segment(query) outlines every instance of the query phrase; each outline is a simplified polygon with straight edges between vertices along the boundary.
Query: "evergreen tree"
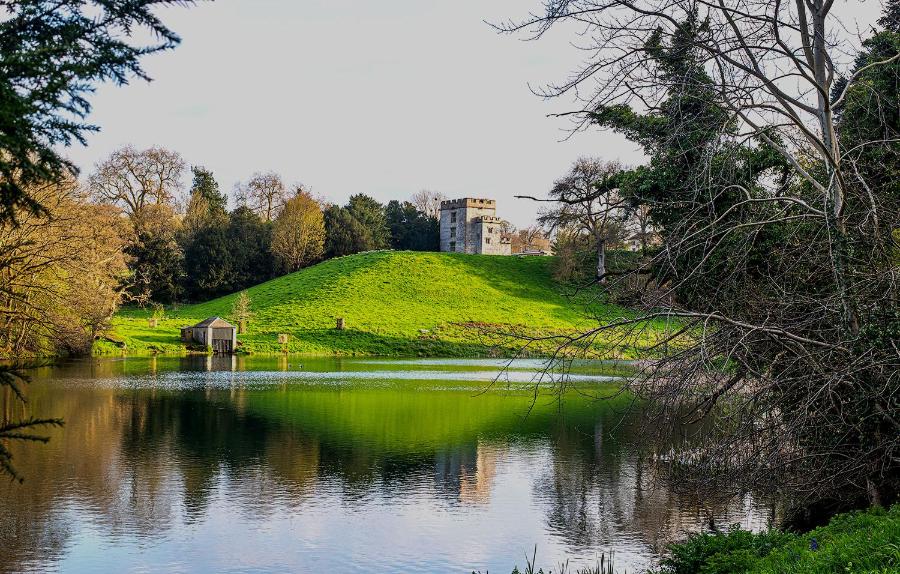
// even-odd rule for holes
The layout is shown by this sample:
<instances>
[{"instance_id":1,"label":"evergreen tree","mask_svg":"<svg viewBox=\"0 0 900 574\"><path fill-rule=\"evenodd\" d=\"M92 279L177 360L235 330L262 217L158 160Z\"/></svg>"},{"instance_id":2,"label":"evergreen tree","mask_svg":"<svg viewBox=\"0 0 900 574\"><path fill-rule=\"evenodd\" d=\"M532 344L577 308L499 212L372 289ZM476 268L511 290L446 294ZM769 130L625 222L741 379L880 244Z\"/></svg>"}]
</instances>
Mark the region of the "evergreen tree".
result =
<instances>
[{"instance_id":1,"label":"evergreen tree","mask_svg":"<svg viewBox=\"0 0 900 574\"><path fill-rule=\"evenodd\" d=\"M650 36L644 48L667 96L654 111L642 114L623 104L598 107L591 115L596 124L622 133L642 146L650 159L649 164L620 175L616 184L632 207L649 206L649 216L664 237L683 236L690 229L707 228L717 218L716 225L726 225L740 219L744 212L728 208L744 198L742 190L758 190L760 179L766 177L786 178L787 162L765 141L755 141L751 147L735 137L738 128L703 65L703 55L698 51L696 37L707 33L707 23L691 13L666 43L660 30ZM741 237L734 235L724 238L713 258L695 250L684 250L671 254L672 260L655 268L658 280L664 282L687 270L695 270L688 280L679 280L676 292L682 300L696 302L699 309L721 309L722 304L741 300L734 293L742 287L724 279L738 273L747 278L764 270L754 267L735 268L765 260L767 251L781 240L775 227L763 229L751 252ZM706 197L715 198L708 204L704 203ZM729 214L721 218L710 213Z\"/></svg>"},{"instance_id":2,"label":"evergreen tree","mask_svg":"<svg viewBox=\"0 0 900 574\"><path fill-rule=\"evenodd\" d=\"M227 219L222 222L218 220L203 227L191 236L191 240L184 246L184 292L191 301L203 301L232 292L235 272L232 251L235 246L229 243Z\"/></svg>"},{"instance_id":3,"label":"evergreen tree","mask_svg":"<svg viewBox=\"0 0 900 574\"><path fill-rule=\"evenodd\" d=\"M374 199L364 194L358 194L351 196L346 207L347 212L361 225L367 230L364 250L382 249L390 247L390 234L382 205Z\"/></svg>"},{"instance_id":4,"label":"evergreen tree","mask_svg":"<svg viewBox=\"0 0 900 574\"><path fill-rule=\"evenodd\" d=\"M171 303L179 300L182 293L183 255L173 235L145 230L139 230L136 239L125 248L125 253L132 258L131 267L133 274L129 290L136 298L162 303Z\"/></svg>"},{"instance_id":5,"label":"evergreen tree","mask_svg":"<svg viewBox=\"0 0 900 574\"><path fill-rule=\"evenodd\" d=\"M887 0L884 7L883 14L878 21L879 24L889 32L900 33L900 0Z\"/></svg>"},{"instance_id":6,"label":"evergreen tree","mask_svg":"<svg viewBox=\"0 0 900 574\"><path fill-rule=\"evenodd\" d=\"M326 233L325 250L327 257L337 257L356 253L370 249L372 242L369 230L363 225L345 208L337 206L330 206L324 213L324 222Z\"/></svg>"},{"instance_id":7,"label":"evergreen tree","mask_svg":"<svg viewBox=\"0 0 900 574\"><path fill-rule=\"evenodd\" d=\"M228 215L225 208L227 200L224 194L220 192L218 185L211 172L201 167L192 167L193 181L190 198L179 236L179 242L184 253L184 292L190 300L204 300L231 292L233 280L233 265L227 233L228 227Z\"/></svg>"},{"instance_id":8,"label":"evergreen tree","mask_svg":"<svg viewBox=\"0 0 900 574\"><path fill-rule=\"evenodd\" d=\"M231 258L230 290L235 291L264 282L272 278L274 274L273 261L271 254L272 223L263 222L258 215L246 206L240 206L230 213L226 236Z\"/></svg>"},{"instance_id":9,"label":"evergreen tree","mask_svg":"<svg viewBox=\"0 0 900 574\"><path fill-rule=\"evenodd\" d=\"M886 191L877 195L880 200L894 198L895 204L882 206L878 211L885 214L898 213L896 202L900 196L900 60L897 56L900 52L900 0L887 3L883 16L879 21L886 29L877 33L863 43L864 51L857 56L852 81L848 86L847 80L836 84L834 99L843 96L838 112L838 131L843 147L859 151L848 159L862 176L859 180L866 181L869 188ZM865 189L857 189L857 200L868 203L873 200Z\"/></svg>"},{"instance_id":10,"label":"evergreen tree","mask_svg":"<svg viewBox=\"0 0 900 574\"><path fill-rule=\"evenodd\" d=\"M0 152L0 221L14 219L14 208L21 207L36 212L44 208L28 192L29 186L61 178L68 172L77 173L75 166L59 154L59 148L75 141L83 143L86 133L96 131L98 127L82 122L91 109L86 96L93 91L95 83L110 80L118 84L126 84L131 76L148 79L140 64L140 58L147 54L173 48L181 41L156 15L157 7L172 4L171 0L19 0L2 2L3 16L0 20ZM157 44L139 45L134 38L155 37Z\"/></svg>"},{"instance_id":11,"label":"evergreen tree","mask_svg":"<svg viewBox=\"0 0 900 574\"><path fill-rule=\"evenodd\" d=\"M426 251L439 251L439 223L436 217L429 216L419 210L411 203L391 200L385 208L385 216L391 235L391 248L401 250Z\"/></svg>"},{"instance_id":12,"label":"evergreen tree","mask_svg":"<svg viewBox=\"0 0 900 574\"><path fill-rule=\"evenodd\" d=\"M225 194L220 191L218 183L215 179L211 171L199 166L190 167L193 175L193 181L191 189L191 197L196 195L203 198L211 211L225 213L227 205L227 198Z\"/></svg>"}]
</instances>

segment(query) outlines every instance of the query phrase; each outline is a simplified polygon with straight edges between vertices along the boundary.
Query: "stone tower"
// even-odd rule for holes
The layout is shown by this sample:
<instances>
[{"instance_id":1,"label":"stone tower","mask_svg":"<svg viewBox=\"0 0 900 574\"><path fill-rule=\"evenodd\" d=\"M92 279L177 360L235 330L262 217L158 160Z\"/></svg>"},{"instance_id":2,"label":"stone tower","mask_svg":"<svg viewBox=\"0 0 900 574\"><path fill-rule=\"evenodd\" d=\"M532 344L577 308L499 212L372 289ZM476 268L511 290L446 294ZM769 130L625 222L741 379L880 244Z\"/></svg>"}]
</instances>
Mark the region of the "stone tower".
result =
<instances>
[{"instance_id":1,"label":"stone tower","mask_svg":"<svg viewBox=\"0 0 900 574\"><path fill-rule=\"evenodd\" d=\"M440 208L440 251L445 252L454 252L474 254L508 255L512 252L509 240L502 237L501 227L502 219L496 216L496 204L494 200L479 198L464 198L452 200L442 201Z\"/></svg>"}]
</instances>

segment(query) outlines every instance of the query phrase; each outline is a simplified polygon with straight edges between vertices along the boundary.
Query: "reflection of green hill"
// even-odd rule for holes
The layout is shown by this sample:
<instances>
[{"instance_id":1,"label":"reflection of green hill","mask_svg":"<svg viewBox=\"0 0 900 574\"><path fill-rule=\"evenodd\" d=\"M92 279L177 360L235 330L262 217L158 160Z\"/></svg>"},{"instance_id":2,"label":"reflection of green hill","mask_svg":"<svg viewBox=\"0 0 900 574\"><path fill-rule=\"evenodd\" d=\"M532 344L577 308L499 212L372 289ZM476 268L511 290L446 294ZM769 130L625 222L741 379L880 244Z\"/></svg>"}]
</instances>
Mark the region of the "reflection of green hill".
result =
<instances>
[{"instance_id":1,"label":"reflection of green hill","mask_svg":"<svg viewBox=\"0 0 900 574\"><path fill-rule=\"evenodd\" d=\"M553 395L545 394L535 399L530 391L491 391L478 395L483 387L477 384L427 389L413 383L381 388L307 386L246 392L241 400L245 413L273 422L277 421L307 434L316 435L324 442L391 453L433 452L437 449L475 443L478 438L545 436L557 425L576 426L589 433L599 419L614 415L615 406L623 406L625 398L616 403L591 401L573 392L568 393L561 405Z\"/></svg>"}]
</instances>

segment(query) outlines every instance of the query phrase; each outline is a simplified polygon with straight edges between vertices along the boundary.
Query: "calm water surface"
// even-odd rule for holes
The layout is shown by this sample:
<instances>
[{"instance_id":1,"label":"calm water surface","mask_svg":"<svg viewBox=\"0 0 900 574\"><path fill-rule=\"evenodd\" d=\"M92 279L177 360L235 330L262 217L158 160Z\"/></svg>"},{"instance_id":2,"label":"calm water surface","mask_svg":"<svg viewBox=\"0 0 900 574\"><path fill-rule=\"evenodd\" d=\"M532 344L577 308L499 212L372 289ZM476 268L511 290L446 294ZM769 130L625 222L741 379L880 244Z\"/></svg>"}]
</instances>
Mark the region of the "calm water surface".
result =
<instances>
[{"instance_id":1,"label":"calm water surface","mask_svg":"<svg viewBox=\"0 0 900 574\"><path fill-rule=\"evenodd\" d=\"M568 383L573 387L559 402L549 392L534 399L532 388L539 362L520 362L491 386L501 364L494 360L242 359L201 357L77 362L36 370L29 391L31 415L65 418L65 428L48 431L49 445L15 446L15 463L26 483L0 482L0 572L330 572L508 572L536 547L540 564L554 566L566 558L574 565L586 565L612 549L618 566L632 573L650 565L667 542L687 529L700 529L711 521L757 526L764 515L748 502L725 507L677 497L656 480L650 460L666 445L651 445L624 413L628 399L594 400L613 391L623 368L598 363L577 365ZM21 407L7 401L0 416L21 417Z\"/></svg>"}]
</instances>

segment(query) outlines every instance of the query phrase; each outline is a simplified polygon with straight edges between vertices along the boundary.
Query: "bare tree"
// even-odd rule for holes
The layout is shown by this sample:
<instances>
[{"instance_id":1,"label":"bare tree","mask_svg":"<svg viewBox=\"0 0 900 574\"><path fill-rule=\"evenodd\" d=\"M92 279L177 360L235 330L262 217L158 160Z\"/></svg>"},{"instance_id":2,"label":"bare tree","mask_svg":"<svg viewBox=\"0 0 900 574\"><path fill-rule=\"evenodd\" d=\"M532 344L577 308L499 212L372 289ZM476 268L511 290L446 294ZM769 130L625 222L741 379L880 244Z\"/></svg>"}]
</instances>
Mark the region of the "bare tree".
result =
<instances>
[{"instance_id":1,"label":"bare tree","mask_svg":"<svg viewBox=\"0 0 900 574\"><path fill-rule=\"evenodd\" d=\"M440 214L440 203L448 198L445 195L439 192L426 189L422 189L414 194L410 201L416 208L419 211L430 217L439 218Z\"/></svg>"},{"instance_id":2,"label":"bare tree","mask_svg":"<svg viewBox=\"0 0 900 574\"><path fill-rule=\"evenodd\" d=\"M182 157L176 152L158 147L138 150L131 146L126 146L114 152L105 160L97 164L94 171L89 178L90 191L95 201L121 207L132 218L151 205L166 205L175 206L182 186L182 178L186 165Z\"/></svg>"},{"instance_id":3,"label":"bare tree","mask_svg":"<svg viewBox=\"0 0 900 574\"><path fill-rule=\"evenodd\" d=\"M287 194L285 186L280 175L272 171L263 173L256 172L247 183L238 183L235 188L236 198L240 205L245 205L256 213L265 221L273 221L283 207L287 199Z\"/></svg>"},{"instance_id":4,"label":"bare tree","mask_svg":"<svg viewBox=\"0 0 900 574\"><path fill-rule=\"evenodd\" d=\"M649 204L642 203L634 207L628 209L628 221L629 231L638 237L641 245L641 253L646 255L648 245L656 235L656 230L652 220L651 211Z\"/></svg>"},{"instance_id":5,"label":"bare tree","mask_svg":"<svg viewBox=\"0 0 900 574\"><path fill-rule=\"evenodd\" d=\"M252 319L253 315L251 308L251 299L247 291L243 289L235 300L232 307L232 317L238 325L238 332L242 334L246 332L248 323Z\"/></svg>"},{"instance_id":6,"label":"bare tree","mask_svg":"<svg viewBox=\"0 0 900 574\"><path fill-rule=\"evenodd\" d=\"M549 240L545 235L542 228L536 224L522 229L521 229L512 234L510 238L511 242L511 249L512 253L520 253L524 251L541 250L549 249Z\"/></svg>"},{"instance_id":7,"label":"bare tree","mask_svg":"<svg viewBox=\"0 0 900 574\"><path fill-rule=\"evenodd\" d=\"M511 239L513 235L517 233L517 229L515 225L511 222L507 220L501 220L500 225L501 231L501 235L505 238L509 238Z\"/></svg>"},{"instance_id":8,"label":"bare tree","mask_svg":"<svg viewBox=\"0 0 900 574\"><path fill-rule=\"evenodd\" d=\"M664 180L682 193L655 192L650 214L665 227L663 250L632 273L653 273L661 286L644 305L646 313L613 321L598 317L598 327L578 336L560 336L560 354L585 351L600 334L616 333L618 344L640 346L651 322L664 321L671 330L645 349L652 355L670 351L641 370L630 387L661 415L684 423L712 417L717 433L695 437L688 450L673 454L671 469L692 468L708 485L722 489L777 487L800 503L859 505L861 500L878 504L897 497L900 456L900 371L897 246L886 240L898 226L897 195L866 172L858 159L867 149L895 137L883 134L848 148L841 142L837 112L860 77L900 59L897 52L856 67L859 41L834 14L831 0L548 0L542 13L497 28L535 38L566 22L578 24L588 62L563 82L546 88L542 96L576 96L580 107L569 114L578 129L594 123L615 127L642 145L660 163L651 166L657 176L676 166L679 180ZM719 116L690 116L698 107L692 96L701 93L721 109ZM663 70L664 59L688 58L698 65ZM780 167L748 176L755 163ZM666 118L681 113L682 123L666 123ZM893 133L885 123L881 134Z\"/></svg>"},{"instance_id":9,"label":"bare tree","mask_svg":"<svg viewBox=\"0 0 900 574\"><path fill-rule=\"evenodd\" d=\"M607 162L593 158L579 158L573 165L569 173L555 183L549 194L549 199L540 199L529 196L515 196L539 201L547 201L556 204L552 208L545 210L539 218L540 224L551 230L568 229L588 235L593 240L597 254L596 281L605 282L607 278L606 259L607 243L612 239L610 235L624 219L627 213L625 209L626 203L618 193L619 177L622 172L621 166L615 162Z\"/></svg>"}]
</instances>

